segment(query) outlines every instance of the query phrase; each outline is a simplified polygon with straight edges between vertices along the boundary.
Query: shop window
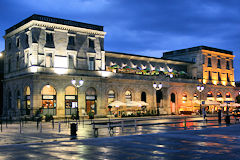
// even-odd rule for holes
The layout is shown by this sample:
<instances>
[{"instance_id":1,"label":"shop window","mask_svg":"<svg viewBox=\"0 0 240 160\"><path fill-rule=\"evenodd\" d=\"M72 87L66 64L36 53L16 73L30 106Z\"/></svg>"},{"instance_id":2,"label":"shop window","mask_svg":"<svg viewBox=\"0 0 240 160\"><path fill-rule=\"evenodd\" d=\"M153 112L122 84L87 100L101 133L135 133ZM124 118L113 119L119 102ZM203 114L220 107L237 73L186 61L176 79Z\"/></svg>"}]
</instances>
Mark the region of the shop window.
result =
<instances>
[{"instance_id":1,"label":"shop window","mask_svg":"<svg viewBox=\"0 0 240 160\"><path fill-rule=\"evenodd\" d=\"M68 86L65 90L65 114L68 115L76 115L77 111L78 103L78 97L76 88L72 86Z\"/></svg>"},{"instance_id":2,"label":"shop window","mask_svg":"<svg viewBox=\"0 0 240 160\"><path fill-rule=\"evenodd\" d=\"M112 90L111 89L108 93L108 104L109 104L115 100L115 92Z\"/></svg>"},{"instance_id":3,"label":"shop window","mask_svg":"<svg viewBox=\"0 0 240 160\"><path fill-rule=\"evenodd\" d=\"M174 103L175 103L176 99L175 98L175 94L173 93L171 93L171 102Z\"/></svg>"},{"instance_id":4,"label":"shop window","mask_svg":"<svg viewBox=\"0 0 240 160\"><path fill-rule=\"evenodd\" d=\"M198 97L197 93L194 93L194 95L193 99L196 100L198 99Z\"/></svg>"},{"instance_id":5,"label":"shop window","mask_svg":"<svg viewBox=\"0 0 240 160\"><path fill-rule=\"evenodd\" d=\"M42 104L43 114L45 115L47 114L52 115L56 115L56 93L55 89L51 86L49 85L45 85L42 90L41 92L42 96Z\"/></svg>"},{"instance_id":6,"label":"shop window","mask_svg":"<svg viewBox=\"0 0 240 160\"><path fill-rule=\"evenodd\" d=\"M130 91L126 91L125 94L125 101L127 102L132 101L132 95Z\"/></svg>"},{"instance_id":7,"label":"shop window","mask_svg":"<svg viewBox=\"0 0 240 160\"><path fill-rule=\"evenodd\" d=\"M24 105L26 106L24 107L26 115L30 115L31 104L30 93L30 87L28 86L24 88L26 89L24 91L25 99L24 97L25 102Z\"/></svg>"},{"instance_id":8,"label":"shop window","mask_svg":"<svg viewBox=\"0 0 240 160\"><path fill-rule=\"evenodd\" d=\"M208 67L212 67L211 58L208 58Z\"/></svg>"},{"instance_id":9,"label":"shop window","mask_svg":"<svg viewBox=\"0 0 240 160\"><path fill-rule=\"evenodd\" d=\"M141 101L147 102L146 101L146 92L142 92L141 95Z\"/></svg>"},{"instance_id":10,"label":"shop window","mask_svg":"<svg viewBox=\"0 0 240 160\"><path fill-rule=\"evenodd\" d=\"M93 87L89 88L88 88L85 94L86 94L86 109L87 115L90 111L93 112L95 113L93 114L97 114L97 105L96 103L97 97L95 88L91 88Z\"/></svg>"},{"instance_id":11,"label":"shop window","mask_svg":"<svg viewBox=\"0 0 240 160\"><path fill-rule=\"evenodd\" d=\"M187 94L184 93L182 97L182 100L184 104L187 100Z\"/></svg>"},{"instance_id":12,"label":"shop window","mask_svg":"<svg viewBox=\"0 0 240 160\"><path fill-rule=\"evenodd\" d=\"M18 89L17 94L17 108L20 109L21 109L21 104L20 93Z\"/></svg>"},{"instance_id":13,"label":"shop window","mask_svg":"<svg viewBox=\"0 0 240 160\"><path fill-rule=\"evenodd\" d=\"M217 66L217 68L221 68L221 63L220 59L218 59Z\"/></svg>"}]
</instances>

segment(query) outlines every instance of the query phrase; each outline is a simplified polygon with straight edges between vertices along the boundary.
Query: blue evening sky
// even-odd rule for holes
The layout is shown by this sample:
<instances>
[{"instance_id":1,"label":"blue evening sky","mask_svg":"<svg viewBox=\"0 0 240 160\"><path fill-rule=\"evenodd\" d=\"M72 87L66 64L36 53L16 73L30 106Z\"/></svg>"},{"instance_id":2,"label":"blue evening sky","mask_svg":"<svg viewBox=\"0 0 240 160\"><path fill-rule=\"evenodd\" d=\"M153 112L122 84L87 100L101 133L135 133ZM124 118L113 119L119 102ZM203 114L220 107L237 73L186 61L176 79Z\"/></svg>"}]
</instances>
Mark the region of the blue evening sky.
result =
<instances>
[{"instance_id":1,"label":"blue evening sky","mask_svg":"<svg viewBox=\"0 0 240 160\"><path fill-rule=\"evenodd\" d=\"M162 57L162 52L202 45L233 51L235 56L235 80L240 82L240 69L239 64L240 58L239 54L240 48L240 0L0 0L1 13L0 16L0 32L1 38L5 33L5 29L8 28L33 14L38 14L60 18L105 26L103 31L107 32L105 39L105 50L112 51L144 55L158 57ZM0 38L0 51L4 50L4 39Z\"/></svg>"}]
</instances>

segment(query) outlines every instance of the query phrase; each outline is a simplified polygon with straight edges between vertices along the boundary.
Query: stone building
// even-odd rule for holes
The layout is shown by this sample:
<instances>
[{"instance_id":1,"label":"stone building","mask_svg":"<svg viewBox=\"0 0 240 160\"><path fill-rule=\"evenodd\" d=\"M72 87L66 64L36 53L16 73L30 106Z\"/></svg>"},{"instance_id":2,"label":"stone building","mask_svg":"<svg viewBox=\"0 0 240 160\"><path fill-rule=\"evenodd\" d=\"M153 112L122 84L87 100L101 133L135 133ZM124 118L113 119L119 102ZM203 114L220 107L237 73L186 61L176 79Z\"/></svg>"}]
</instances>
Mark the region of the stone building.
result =
<instances>
[{"instance_id":1,"label":"stone building","mask_svg":"<svg viewBox=\"0 0 240 160\"><path fill-rule=\"evenodd\" d=\"M222 102L226 100L234 100L234 71L232 63L234 57L231 51L222 50L209 47L202 46L181 50L164 53L162 58L114 52L104 50L104 37L106 33L101 26L61 19L37 15L33 15L26 19L6 30L5 38L4 65L4 105L3 114L6 116L30 115L39 109L45 114L51 114L58 117L70 116L78 111L80 115L86 115L90 110L94 110L97 116L102 116L108 114L108 104L116 100L124 102L135 101L144 101L148 103L147 109L153 111L157 110L162 114L178 114L182 111L196 112L196 108L199 107L199 93L195 87L203 83L205 88L201 96L202 100L218 101ZM83 79L84 83L78 90L71 82L72 79L79 80ZM162 89L156 91L153 87L153 83L162 83Z\"/></svg>"}]
</instances>

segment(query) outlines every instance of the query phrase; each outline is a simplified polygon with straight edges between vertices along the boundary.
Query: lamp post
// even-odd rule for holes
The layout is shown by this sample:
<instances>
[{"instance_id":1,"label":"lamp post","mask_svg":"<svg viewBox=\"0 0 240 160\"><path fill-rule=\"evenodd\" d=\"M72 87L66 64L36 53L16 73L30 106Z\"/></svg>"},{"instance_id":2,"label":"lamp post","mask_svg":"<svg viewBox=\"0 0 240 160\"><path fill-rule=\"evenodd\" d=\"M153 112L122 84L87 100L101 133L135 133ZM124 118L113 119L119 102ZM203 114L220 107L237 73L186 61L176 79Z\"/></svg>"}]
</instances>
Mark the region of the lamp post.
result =
<instances>
[{"instance_id":1,"label":"lamp post","mask_svg":"<svg viewBox=\"0 0 240 160\"><path fill-rule=\"evenodd\" d=\"M76 84L76 80L74 79L72 79L71 82L74 87L76 87L77 91L77 101L78 99L78 89L83 85L84 81L82 80L83 79L79 80L79 84ZM79 115L78 102L77 104L77 115L76 116L78 117L76 117L79 121Z\"/></svg>"},{"instance_id":2,"label":"lamp post","mask_svg":"<svg viewBox=\"0 0 240 160\"><path fill-rule=\"evenodd\" d=\"M161 90L162 86L161 82L160 84L159 82L158 84L154 82L153 84L153 88L157 91L157 90ZM159 116L160 115L159 110L159 106L157 104L157 115Z\"/></svg>"},{"instance_id":3,"label":"lamp post","mask_svg":"<svg viewBox=\"0 0 240 160\"><path fill-rule=\"evenodd\" d=\"M198 85L197 88L198 92L199 90L200 98L200 115L202 112L201 111L202 107L201 94L201 93L204 89L204 86L202 85Z\"/></svg>"}]
</instances>

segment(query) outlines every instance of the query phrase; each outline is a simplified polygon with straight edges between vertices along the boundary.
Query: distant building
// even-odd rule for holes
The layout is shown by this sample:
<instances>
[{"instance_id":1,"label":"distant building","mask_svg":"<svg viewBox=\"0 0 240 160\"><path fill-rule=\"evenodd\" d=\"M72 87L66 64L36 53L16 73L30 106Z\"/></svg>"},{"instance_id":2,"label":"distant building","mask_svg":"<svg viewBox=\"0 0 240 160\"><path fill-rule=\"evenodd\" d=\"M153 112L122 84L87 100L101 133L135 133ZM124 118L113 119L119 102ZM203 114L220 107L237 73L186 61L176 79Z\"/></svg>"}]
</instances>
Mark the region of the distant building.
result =
<instances>
[{"instance_id":1,"label":"distant building","mask_svg":"<svg viewBox=\"0 0 240 160\"><path fill-rule=\"evenodd\" d=\"M200 100L209 101L217 101L222 102L228 100L235 100L233 61L234 55L229 51L203 46L169 52L165 52L162 58L151 57L131 54L107 51L104 50L104 39L105 33L102 26L95 25L72 21L38 15L33 15L26 19L6 30L5 38L4 75L4 106L3 115L8 116L30 115L39 110L44 114L51 114L58 117L70 116L78 111L80 115L85 115L93 109L97 116L107 115L110 112L108 107L110 103L117 100L122 102L137 101L144 101L148 104L145 109L150 112L164 114L194 113L200 110L199 106ZM129 106L117 108L118 114L131 114L133 109ZM84 84L78 91L71 83L71 79L84 80ZM162 89L156 91L153 87L153 83L162 83ZM201 93L201 97L196 87L203 84L205 88ZM136 106L135 110L142 110L143 108ZM216 110L215 106L210 106L212 111Z\"/></svg>"},{"instance_id":2,"label":"distant building","mask_svg":"<svg viewBox=\"0 0 240 160\"><path fill-rule=\"evenodd\" d=\"M3 107L3 86L4 72L4 53L2 52L0 52L0 115L2 115Z\"/></svg>"}]
</instances>

